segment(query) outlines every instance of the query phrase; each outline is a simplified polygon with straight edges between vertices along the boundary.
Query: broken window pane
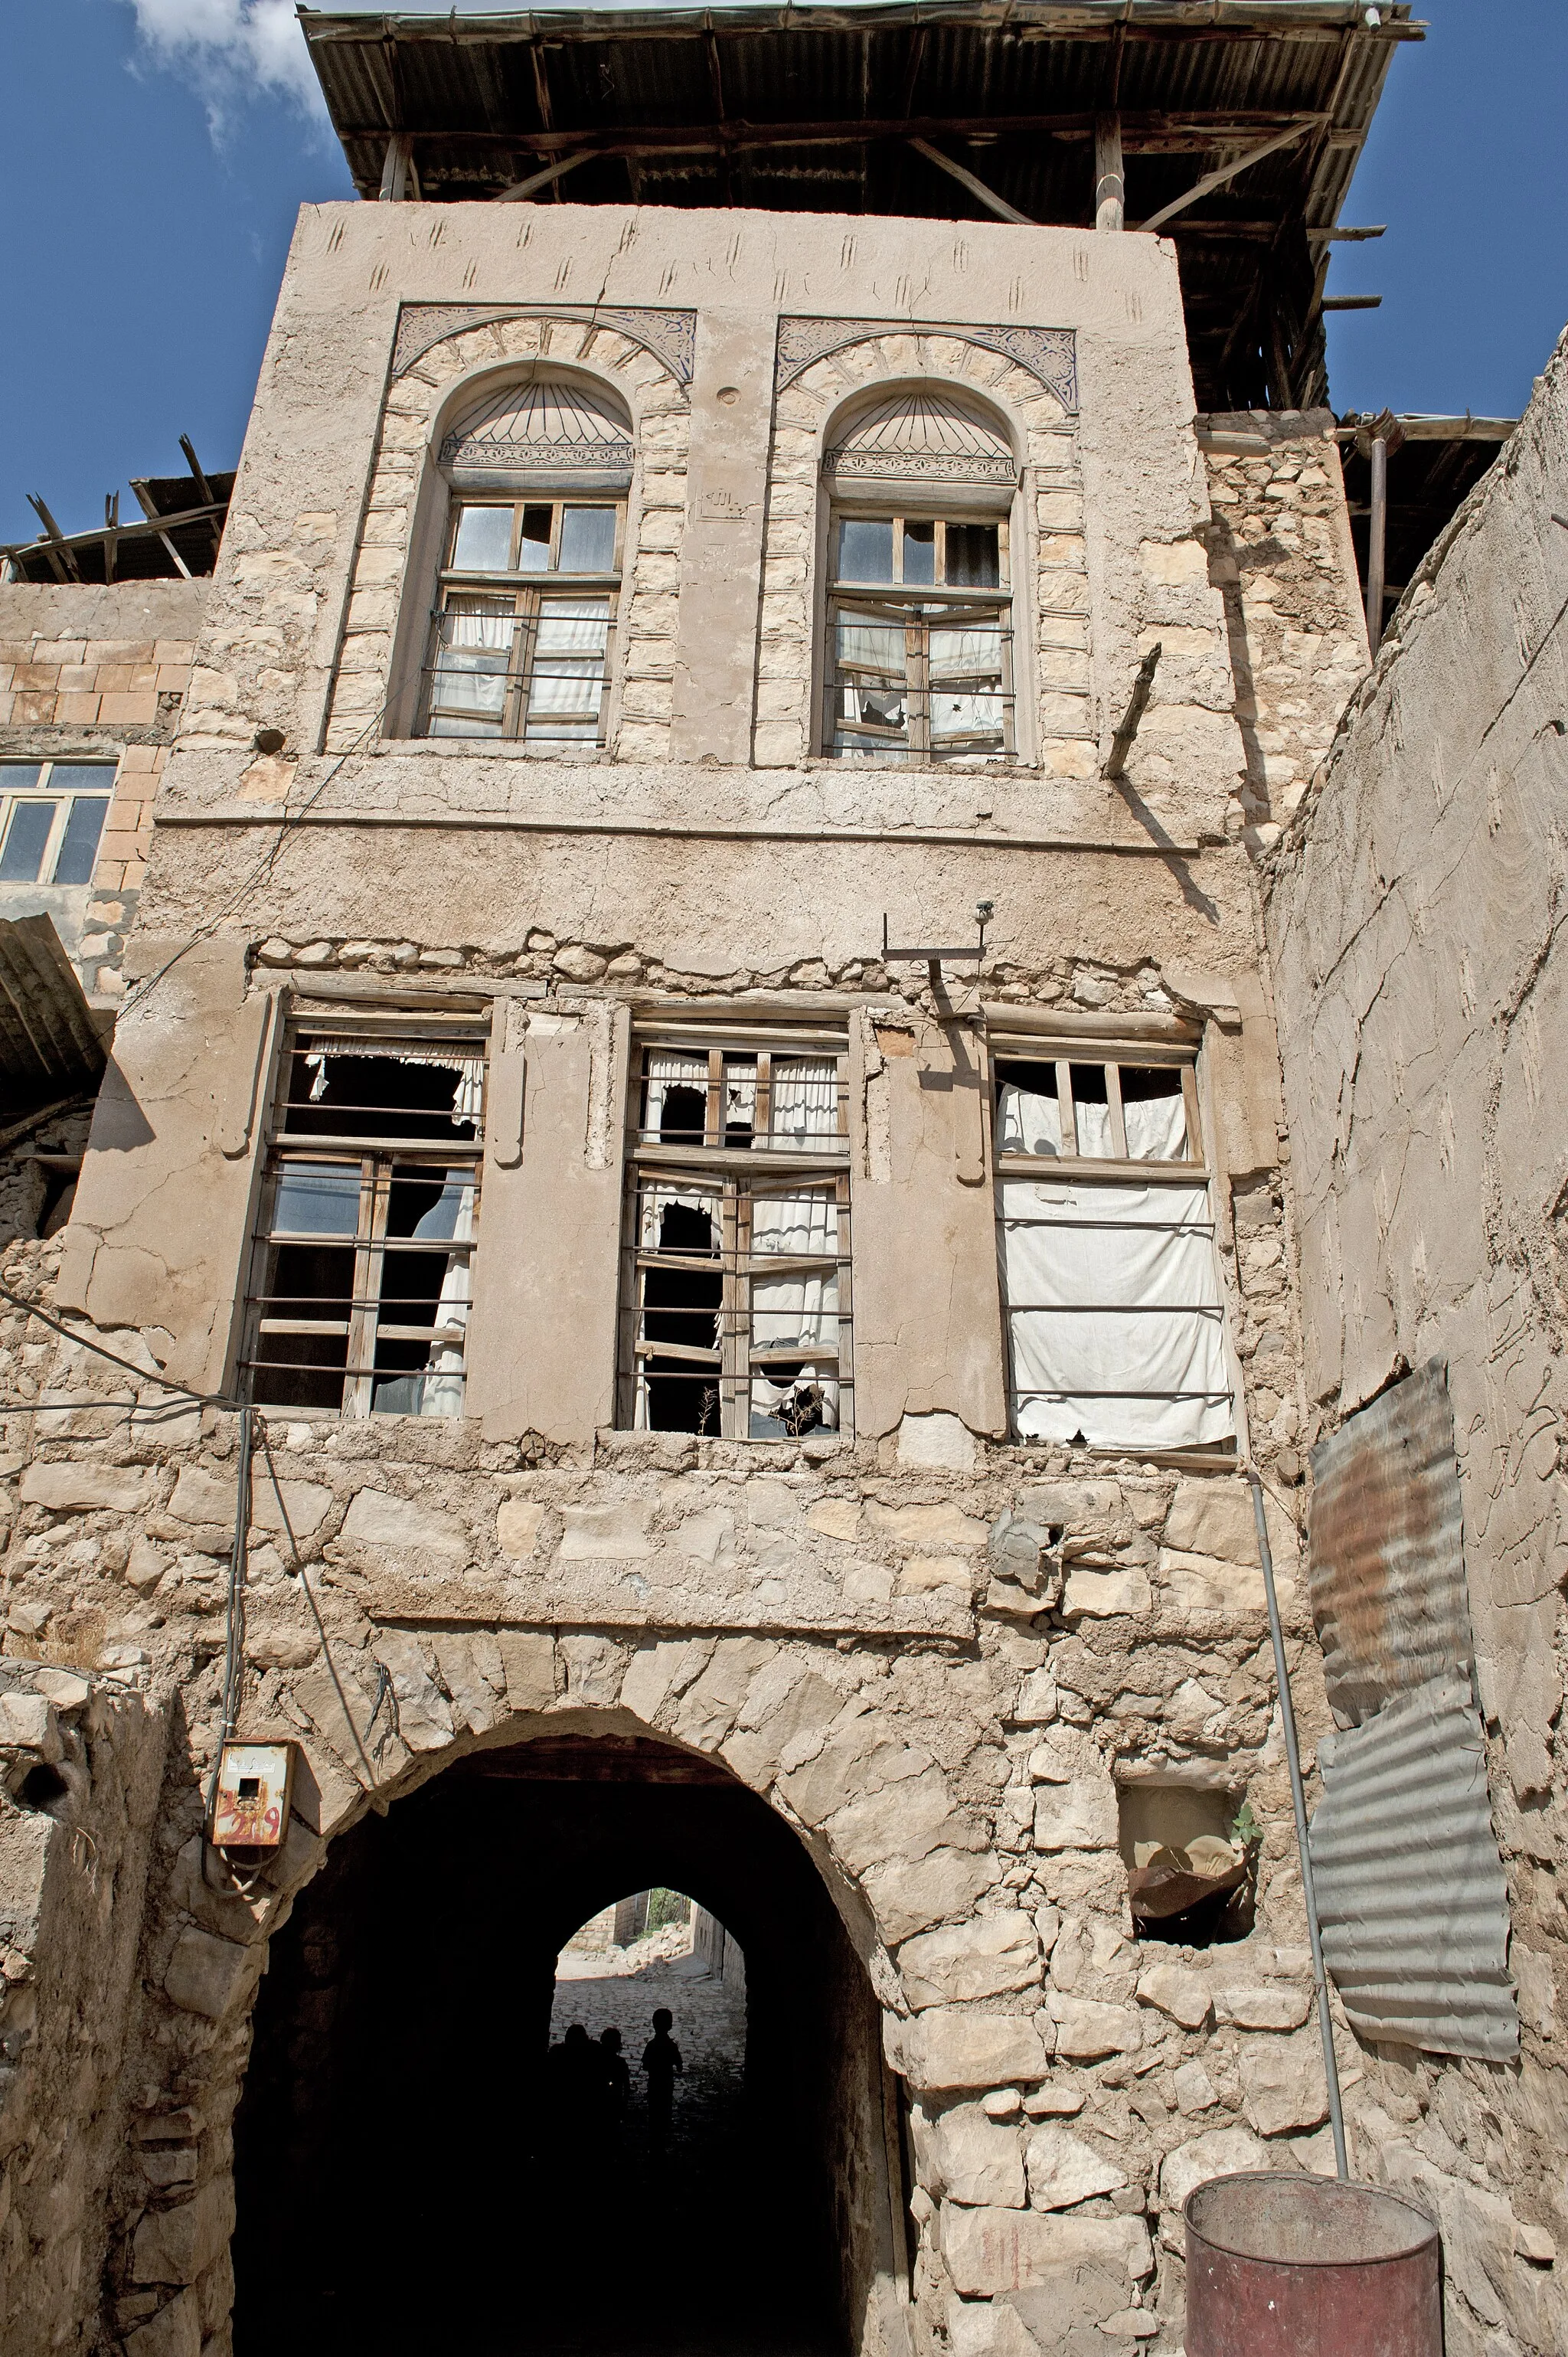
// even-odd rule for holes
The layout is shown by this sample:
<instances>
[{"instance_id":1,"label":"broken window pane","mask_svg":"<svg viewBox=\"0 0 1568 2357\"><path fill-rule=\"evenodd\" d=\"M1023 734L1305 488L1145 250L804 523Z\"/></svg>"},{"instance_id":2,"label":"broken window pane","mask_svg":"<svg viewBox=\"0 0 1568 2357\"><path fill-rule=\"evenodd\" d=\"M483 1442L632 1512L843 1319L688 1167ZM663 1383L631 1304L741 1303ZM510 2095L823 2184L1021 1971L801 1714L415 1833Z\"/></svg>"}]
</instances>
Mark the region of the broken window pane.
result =
<instances>
[{"instance_id":1,"label":"broken window pane","mask_svg":"<svg viewBox=\"0 0 1568 2357\"><path fill-rule=\"evenodd\" d=\"M951 587L995 587L999 581L999 533L995 523L950 522L945 527L946 554L945 582Z\"/></svg>"},{"instance_id":2,"label":"broken window pane","mask_svg":"<svg viewBox=\"0 0 1568 2357\"><path fill-rule=\"evenodd\" d=\"M1115 1153L1105 1071L1103 1064L1073 1064L1069 1067L1077 1138L1077 1152L1083 1157L1112 1157Z\"/></svg>"},{"instance_id":3,"label":"broken window pane","mask_svg":"<svg viewBox=\"0 0 1568 2357\"><path fill-rule=\"evenodd\" d=\"M719 1196L655 1183L645 1189L640 1208L641 1269L638 1350L646 1429L719 1433L720 1329L725 1283L721 1270L722 1204Z\"/></svg>"},{"instance_id":4,"label":"broken window pane","mask_svg":"<svg viewBox=\"0 0 1568 2357\"><path fill-rule=\"evenodd\" d=\"M903 527L902 579L908 585L935 584L936 579L937 527L934 522L908 522Z\"/></svg>"},{"instance_id":5,"label":"broken window pane","mask_svg":"<svg viewBox=\"0 0 1568 2357\"><path fill-rule=\"evenodd\" d=\"M636 1205L626 1330L632 1421L644 1428L680 1429L730 1437L779 1437L839 1426L847 1364L841 1366L841 1297L847 1258L847 1141L841 1130L842 1060L831 1054L792 1055L771 1049L646 1048L632 1146ZM687 1167L660 1167L660 1149L675 1148ZM757 1175L757 1148L770 1149L768 1183ZM791 1157L807 1166L782 1181Z\"/></svg>"},{"instance_id":6,"label":"broken window pane","mask_svg":"<svg viewBox=\"0 0 1568 2357\"><path fill-rule=\"evenodd\" d=\"M464 1354L469 1308L484 1069L480 1043L384 1042L370 1037L300 1033L291 1043L280 1114L283 1135L294 1141L363 1138L367 1146L352 1160L283 1153L274 1161L253 1367L254 1396L259 1402L352 1412L454 1415L462 1413Z\"/></svg>"}]
</instances>

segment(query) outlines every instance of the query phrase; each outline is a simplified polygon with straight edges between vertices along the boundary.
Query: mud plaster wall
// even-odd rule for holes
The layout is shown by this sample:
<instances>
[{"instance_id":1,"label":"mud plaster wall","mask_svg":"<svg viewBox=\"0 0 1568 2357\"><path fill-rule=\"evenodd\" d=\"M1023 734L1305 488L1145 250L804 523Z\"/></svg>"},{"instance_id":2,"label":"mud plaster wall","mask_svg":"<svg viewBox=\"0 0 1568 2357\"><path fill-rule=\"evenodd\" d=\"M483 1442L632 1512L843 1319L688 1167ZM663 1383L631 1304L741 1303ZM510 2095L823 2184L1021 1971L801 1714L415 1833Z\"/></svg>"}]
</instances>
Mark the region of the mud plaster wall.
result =
<instances>
[{"instance_id":1,"label":"mud plaster wall","mask_svg":"<svg viewBox=\"0 0 1568 2357\"><path fill-rule=\"evenodd\" d=\"M1541 2266L1506 2261L1505 2188L1543 2252L1568 2233L1563 2162L1568 2093L1562 2056L1563 1933L1563 1582L1568 1568L1562 1447L1564 1306L1562 1221L1568 1153L1553 1061L1567 1010L1568 972L1558 942L1564 886L1564 608L1568 599L1568 539L1544 520L1568 504L1568 364L1561 345L1504 456L1420 567L1327 765L1273 858L1267 908L1297 1188L1312 1430L1329 1429L1408 1363L1445 1359L1456 1420L1469 1591L1489 1734L1493 1815L1508 1868L1524 2051L1517 2071L1428 2060L1372 2072L1391 2128L1381 2166L1425 2184L1487 2262L1472 2313L1450 2321L1450 2349L1546 2347L1565 2337L1563 2298ZM1477 2170L1489 2190L1464 2190Z\"/></svg>"},{"instance_id":2,"label":"mud plaster wall","mask_svg":"<svg viewBox=\"0 0 1568 2357\"><path fill-rule=\"evenodd\" d=\"M152 836L152 806L184 701L209 584L199 579L102 587L0 584L0 760L117 759L113 792L90 888L0 888L0 916L48 911L79 967L86 992L99 1005L113 1005L123 993L120 967L125 936L134 919Z\"/></svg>"}]
</instances>

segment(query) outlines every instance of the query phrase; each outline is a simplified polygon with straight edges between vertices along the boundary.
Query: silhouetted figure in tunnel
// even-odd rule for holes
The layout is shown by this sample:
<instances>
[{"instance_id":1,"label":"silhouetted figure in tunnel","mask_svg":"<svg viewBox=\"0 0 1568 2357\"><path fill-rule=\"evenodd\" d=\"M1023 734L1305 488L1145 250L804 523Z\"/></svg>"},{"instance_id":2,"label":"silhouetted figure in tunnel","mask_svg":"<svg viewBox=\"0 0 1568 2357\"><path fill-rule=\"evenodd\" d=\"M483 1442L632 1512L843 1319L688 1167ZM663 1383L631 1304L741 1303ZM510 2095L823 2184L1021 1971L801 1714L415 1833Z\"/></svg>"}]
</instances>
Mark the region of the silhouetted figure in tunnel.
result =
<instances>
[{"instance_id":1,"label":"silhouetted figure in tunnel","mask_svg":"<svg viewBox=\"0 0 1568 2357\"><path fill-rule=\"evenodd\" d=\"M584 2024L573 2023L559 2044L551 2047L546 2057L544 2106L549 2132L561 2151L582 2152L596 2143L604 2130L607 2107L606 2058L602 2049L592 2041Z\"/></svg>"},{"instance_id":2,"label":"silhouetted figure in tunnel","mask_svg":"<svg viewBox=\"0 0 1568 2357\"><path fill-rule=\"evenodd\" d=\"M679 2047L671 2038L672 2016L669 2009L660 2007L652 2014L653 2036L645 2048L640 2061L647 2076L650 2140L656 2150L667 2145L671 2128L673 2083L676 2075L683 2075L683 2062Z\"/></svg>"},{"instance_id":3,"label":"silhouetted figure in tunnel","mask_svg":"<svg viewBox=\"0 0 1568 2357\"><path fill-rule=\"evenodd\" d=\"M603 2075L607 2126L618 2136L624 2126L629 2103L629 2070L622 2053L622 2038L618 2027L611 2025L601 2031L598 2043L603 2059L601 2068Z\"/></svg>"}]
</instances>

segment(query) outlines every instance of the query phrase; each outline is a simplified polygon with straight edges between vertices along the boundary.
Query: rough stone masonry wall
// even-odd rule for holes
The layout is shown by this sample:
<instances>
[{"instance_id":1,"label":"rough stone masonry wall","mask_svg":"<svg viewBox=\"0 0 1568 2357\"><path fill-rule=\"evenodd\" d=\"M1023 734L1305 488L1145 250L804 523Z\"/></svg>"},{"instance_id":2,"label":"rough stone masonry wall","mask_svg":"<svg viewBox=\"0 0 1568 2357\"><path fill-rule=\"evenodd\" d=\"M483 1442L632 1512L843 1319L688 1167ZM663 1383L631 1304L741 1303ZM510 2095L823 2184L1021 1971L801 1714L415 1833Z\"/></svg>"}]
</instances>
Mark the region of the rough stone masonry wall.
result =
<instances>
[{"instance_id":1,"label":"rough stone masonry wall","mask_svg":"<svg viewBox=\"0 0 1568 2357\"><path fill-rule=\"evenodd\" d=\"M364 1810L366 1782L394 1797L474 1746L553 1729L652 1730L718 1758L795 1824L839 1894L882 2001L888 2056L909 2082L918 2169L916 2336L974 2354L1098 2348L1101 2322L1168 2351L1183 2331L1178 2203L1202 2174L1249 2164L1325 2167L1325 2104L1251 1509L1239 1480L1112 1462L1074 1471L1066 1449L983 1448L946 1417L912 1421L897 1442L857 1448L608 1434L585 1451L483 1443L469 1425L271 1423L285 1494L365 1751L349 1731L267 1486L253 1491L247 1732L295 1736L310 1762L281 1868L246 1902L202 1880L201 1786L215 1739L236 1436L231 1415L175 1414L134 1330L100 1338L145 1367L139 1416L112 1406L48 1410L49 1397L129 1397L116 1372L17 1317L4 1329L0 1381L48 1411L7 1423L6 1656L105 1662L175 1703L143 1951L140 2027L123 2055L138 2153L168 2171L155 2191L131 2158L114 2186L110 2317L132 2357L226 2348L231 2132L263 1944L330 1837ZM1207 1953L1134 1943L1118 1844L1118 1781L1157 1776L1248 1793L1264 1830L1256 1930ZM1326 1720L1294 1572L1294 1528L1276 1509L1273 1525L1307 1743ZM1042 1588L1019 1583L1018 1520L1063 1533ZM14 1290L47 1289L56 1246L13 1246L3 1279ZM610 1609L645 1583L654 1601Z\"/></svg>"},{"instance_id":2,"label":"rough stone masonry wall","mask_svg":"<svg viewBox=\"0 0 1568 2357\"><path fill-rule=\"evenodd\" d=\"M1568 963L1563 952L1568 536L1547 520L1568 508L1568 353L1561 344L1507 450L1420 566L1321 776L1273 857L1267 911L1299 1209L1311 1437L1332 1427L1407 1366L1443 1358L1455 1404L1468 1586L1489 1746L1493 1816L1507 1870L1523 2050L1516 2068L1389 2053L1364 2065L1379 2172L1435 2202L1448 2234L1450 2352L1559 2348L1568 2341L1568 2298L1551 2257L1568 2239L1568 2072L1563 2069L1565 1760L1562 1718L1568 1564L1563 1443L1568 1137L1554 1068L1568 1014Z\"/></svg>"},{"instance_id":3,"label":"rough stone masonry wall","mask_svg":"<svg viewBox=\"0 0 1568 2357\"><path fill-rule=\"evenodd\" d=\"M1223 599L1247 771L1235 823L1253 846L1268 850L1298 806L1332 743L1343 713L1367 670L1367 641L1338 449L1330 412L1216 414L1197 421L1213 511L1208 538L1210 580Z\"/></svg>"},{"instance_id":4,"label":"rough stone masonry wall","mask_svg":"<svg viewBox=\"0 0 1568 2357\"><path fill-rule=\"evenodd\" d=\"M34 1661L12 1631L0 1670L0 2348L6 2352L88 2350L97 2342L99 2288L108 2252L107 2187L121 2161L132 2092L124 2070L153 1818L159 1792L166 1727L146 1705L145 1674L107 1667L89 1676ZM158 2190L178 2173L146 2158L149 2186Z\"/></svg>"},{"instance_id":5,"label":"rough stone masonry wall","mask_svg":"<svg viewBox=\"0 0 1568 2357\"><path fill-rule=\"evenodd\" d=\"M188 690L209 584L194 580L138 582L105 587L0 584L0 758L7 759L117 759L114 790L78 940L68 941L89 996L108 1006L121 996L120 959L139 897L152 837L152 806ZM0 888L0 914L9 914L8 894Z\"/></svg>"}]
</instances>

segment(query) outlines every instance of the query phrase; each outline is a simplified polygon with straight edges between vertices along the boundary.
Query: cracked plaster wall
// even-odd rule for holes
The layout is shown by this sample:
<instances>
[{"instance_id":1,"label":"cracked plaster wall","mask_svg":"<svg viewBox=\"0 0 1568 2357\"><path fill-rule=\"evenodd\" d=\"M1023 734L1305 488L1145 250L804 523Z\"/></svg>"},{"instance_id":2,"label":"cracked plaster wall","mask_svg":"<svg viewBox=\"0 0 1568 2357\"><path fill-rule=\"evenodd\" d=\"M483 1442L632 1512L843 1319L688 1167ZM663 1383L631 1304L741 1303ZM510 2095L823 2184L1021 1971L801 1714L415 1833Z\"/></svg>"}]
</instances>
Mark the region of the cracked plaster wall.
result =
<instances>
[{"instance_id":1,"label":"cracked plaster wall","mask_svg":"<svg viewBox=\"0 0 1568 2357\"><path fill-rule=\"evenodd\" d=\"M1491 2195L1509 2194L1544 2250L1568 2232L1562 2156L1568 2127L1568 2077L1563 2062L1564 1765L1561 1724L1568 1547L1562 1443L1565 1306L1562 1223L1568 1146L1552 1063L1568 1011L1568 966L1558 943L1564 893L1564 612L1568 610L1568 538L1546 520L1568 504L1568 355L1561 344L1504 454L1422 564L1325 768L1272 859L1267 909L1294 1151L1312 1434L1330 1428L1406 1366L1444 1358L1455 1405L1470 1598L1490 1743L1493 1813L1508 1872L1524 2049L1519 2069L1409 2059L1371 2072L1396 2137L1390 2158L1487 2256L1474 2296L1449 2316L1451 2351L1537 2349L1563 2341L1568 2313L1548 2274L1499 2260L1506 2236L1481 2197L1455 2191L1480 2167Z\"/></svg>"}]
</instances>

